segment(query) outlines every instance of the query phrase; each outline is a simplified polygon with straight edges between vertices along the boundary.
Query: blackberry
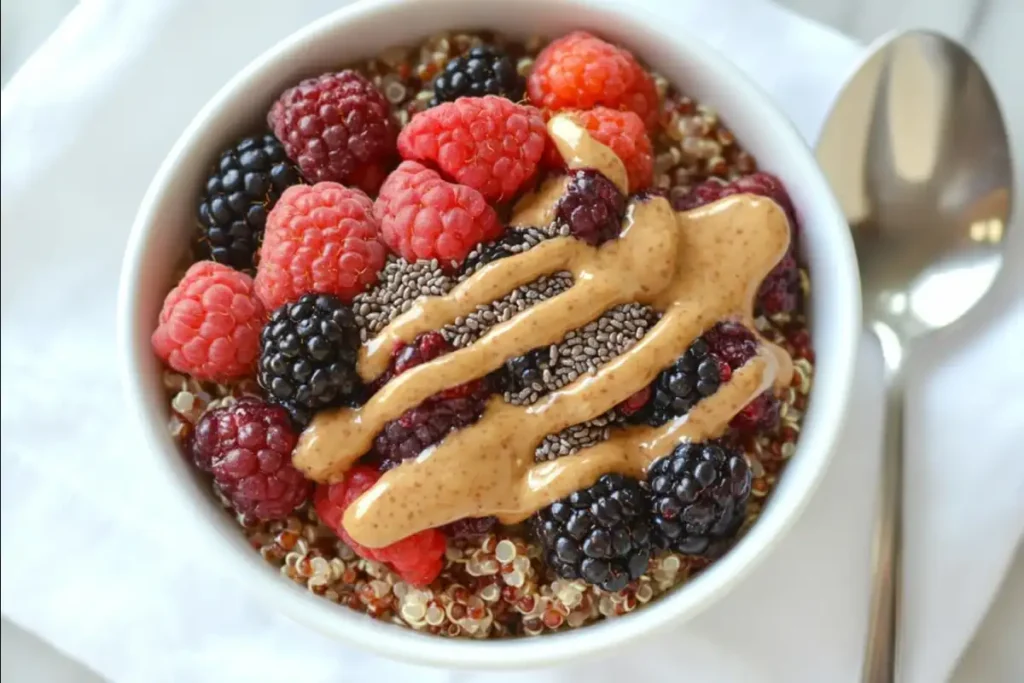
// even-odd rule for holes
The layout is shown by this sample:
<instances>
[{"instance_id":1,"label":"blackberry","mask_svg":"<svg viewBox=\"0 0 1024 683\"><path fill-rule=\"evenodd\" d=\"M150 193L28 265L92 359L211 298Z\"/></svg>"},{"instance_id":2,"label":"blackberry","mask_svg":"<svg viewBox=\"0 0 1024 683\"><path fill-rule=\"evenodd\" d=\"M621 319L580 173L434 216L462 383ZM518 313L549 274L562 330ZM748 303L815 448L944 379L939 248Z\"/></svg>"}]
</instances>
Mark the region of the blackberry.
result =
<instances>
[{"instance_id":1,"label":"blackberry","mask_svg":"<svg viewBox=\"0 0 1024 683\"><path fill-rule=\"evenodd\" d=\"M207 180L203 197L198 207L200 256L240 269L254 268L254 258L260 246L268 213L286 188L302 181L298 172L288 159L283 145L270 133L257 137L248 137L222 153L216 166Z\"/></svg>"},{"instance_id":2,"label":"blackberry","mask_svg":"<svg viewBox=\"0 0 1024 683\"><path fill-rule=\"evenodd\" d=\"M523 355L507 360L502 369L497 372L501 392L517 395L528 389L539 394L547 393L547 382L545 382L545 372L549 372L551 367L549 351L547 347L533 350Z\"/></svg>"},{"instance_id":3,"label":"blackberry","mask_svg":"<svg viewBox=\"0 0 1024 683\"><path fill-rule=\"evenodd\" d=\"M273 400L289 410L296 422L301 424L310 418L313 411L330 406L359 403L364 389L356 370L357 353L360 343L359 332L352 311L337 298L329 295L307 294L295 302L277 308L261 332L258 377L260 383Z\"/></svg>"},{"instance_id":4,"label":"blackberry","mask_svg":"<svg viewBox=\"0 0 1024 683\"><path fill-rule=\"evenodd\" d=\"M466 96L478 97L488 95L499 95L516 102L523 98L524 82L511 58L501 49L491 45L482 45L471 49L468 54L451 59L434 81L434 96L429 103L431 107Z\"/></svg>"},{"instance_id":5,"label":"blackberry","mask_svg":"<svg viewBox=\"0 0 1024 683\"><path fill-rule=\"evenodd\" d=\"M592 169L575 170L571 175L565 192L559 201L556 210L555 224L560 227L566 225L575 237L589 244L596 246L618 236L626 207L626 199L615 185L602 174Z\"/></svg>"},{"instance_id":6,"label":"blackberry","mask_svg":"<svg viewBox=\"0 0 1024 683\"><path fill-rule=\"evenodd\" d=\"M660 373L652 384L650 399L643 408L635 412L630 418L634 421L645 422L652 426L661 426L671 419L684 415L700 400L714 393L720 387L721 379L718 359L709 353L709 346L704 338L698 338L674 364Z\"/></svg>"},{"instance_id":7,"label":"blackberry","mask_svg":"<svg viewBox=\"0 0 1024 683\"><path fill-rule=\"evenodd\" d=\"M712 354L723 360L733 370L737 369L757 354L758 342L754 334L739 322L726 321L717 324L702 336L707 343Z\"/></svg>"},{"instance_id":8,"label":"blackberry","mask_svg":"<svg viewBox=\"0 0 1024 683\"><path fill-rule=\"evenodd\" d=\"M792 313L799 308L802 296L801 279L799 267L796 260L792 245L776 266L765 278L759 288L756 301L758 312L770 316L782 313Z\"/></svg>"},{"instance_id":9,"label":"blackberry","mask_svg":"<svg viewBox=\"0 0 1024 683\"><path fill-rule=\"evenodd\" d=\"M648 470L648 484L651 494L651 509L654 545L659 549L670 550L685 554L716 558L725 551L742 523L751 489L751 472L743 455L719 443L682 443L669 455L658 460Z\"/></svg>"},{"instance_id":10,"label":"blackberry","mask_svg":"<svg viewBox=\"0 0 1024 683\"><path fill-rule=\"evenodd\" d=\"M611 592L621 591L632 581L643 575L647 569L651 551L650 510L647 497L638 481L617 474L605 474L591 487L578 491L538 512L532 520L534 533L542 545L547 563L558 576L567 579L580 579Z\"/></svg>"},{"instance_id":11,"label":"blackberry","mask_svg":"<svg viewBox=\"0 0 1024 683\"><path fill-rule=\"evenodd\" d=\"M469 254L463 264L462 270L465 275L470 275L483 266L506 257L521 253L533 247L548 238L548 234L537 228L530 227L526 228L508 228L500 239L476 247Z\"/></svg>"},{"instance_id":12,"label":"blackberry","mask_svg":"<svg viewBox=\"0 0 1024 683\"><path fill-rule=\"evenodd\" d=\"M313 415L313 411L306 407L297 404L291 401L275 401L278 405L286 410L291 418L293 424L300 429L304 429L312 421Z\"/></svg>"}]
</instances>

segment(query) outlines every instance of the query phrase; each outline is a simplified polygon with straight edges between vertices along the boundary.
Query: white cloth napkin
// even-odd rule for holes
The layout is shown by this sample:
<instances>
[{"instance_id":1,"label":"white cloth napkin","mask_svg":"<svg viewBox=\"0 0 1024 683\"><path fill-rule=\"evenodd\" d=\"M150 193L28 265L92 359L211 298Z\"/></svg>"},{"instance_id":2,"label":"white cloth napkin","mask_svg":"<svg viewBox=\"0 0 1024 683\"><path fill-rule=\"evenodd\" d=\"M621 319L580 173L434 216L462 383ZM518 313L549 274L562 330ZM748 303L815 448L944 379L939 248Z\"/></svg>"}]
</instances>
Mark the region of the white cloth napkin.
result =
<instances>
[{"instance_id":1,"label":"white cloth napkin","mask_svg":"<svg viewBox=\"0 0 1024 683\"><path fill-rule=\"evenodd\" d=\"M271 612L255 597L241 590L186 525L139 446L134 426L124 420L114 354L114 295L123 244L136 207L163 155L199 107L237 70L282 36L341 4L336 0L150 0L84 0L2 93L2 613L115 682L303 680L307 683L374 680L483 683L645 680L830 682L857 681L865 622L872 501L876 480L880 414L879 361L873 347L865 344L844 445L805 515L766 561L733 592L689 624L601 659L528 673L447 672L383 660L326 639ZM1024 526L1024 460L1021 456L1024 374L1020 339L1024 337L1024 241L1017 235L995 295L963 325L920 348L908 404L909 449L905 615L908 682L932 683L948 677L999 585ZM815 138L829 103L861 50L846 39L760 0L644 0L648 7L730 53L788 112L809 141Z\"/></svg>"}]
</instances>

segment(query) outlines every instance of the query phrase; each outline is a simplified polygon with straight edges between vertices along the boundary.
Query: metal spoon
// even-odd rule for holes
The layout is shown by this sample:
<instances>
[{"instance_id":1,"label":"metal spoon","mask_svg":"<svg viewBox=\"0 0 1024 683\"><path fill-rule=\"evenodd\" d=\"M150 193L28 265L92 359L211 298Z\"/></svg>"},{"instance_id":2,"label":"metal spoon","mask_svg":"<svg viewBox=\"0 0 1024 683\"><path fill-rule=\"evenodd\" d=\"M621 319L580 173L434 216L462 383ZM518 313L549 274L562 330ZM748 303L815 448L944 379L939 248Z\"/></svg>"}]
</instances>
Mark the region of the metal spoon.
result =
<instances>
[{"instance_id":1,"label":"metal spoon","mask_svg":"<svg viewBox=\"0 0 1024 683\"><path fill-rule=\"evenodd\" d=\"M868 637L862 679L866 683L889 683L898 680L900 569L905 359L916 338L957 321L987 292L1001 265L1013 184L1008 138L1001 112L987 79L971 55L953 40L932 33L916 31L884 37L846 84L829 115L817 146L817 157L851 225L860 267L865 323L880 341L884 360L887 401L882 471L874 554Z\"/></svg>"}]
</instances>

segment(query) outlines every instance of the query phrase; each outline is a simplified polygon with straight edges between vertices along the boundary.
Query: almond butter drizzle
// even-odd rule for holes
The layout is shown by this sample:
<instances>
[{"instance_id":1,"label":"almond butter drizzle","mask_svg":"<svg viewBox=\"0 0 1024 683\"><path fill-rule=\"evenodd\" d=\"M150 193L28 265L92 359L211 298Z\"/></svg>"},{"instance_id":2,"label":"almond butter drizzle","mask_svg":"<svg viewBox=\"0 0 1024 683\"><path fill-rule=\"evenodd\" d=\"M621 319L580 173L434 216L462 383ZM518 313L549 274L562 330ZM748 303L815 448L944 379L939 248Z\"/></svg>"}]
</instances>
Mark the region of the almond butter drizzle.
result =
<instances>
[{"instance_id":1,"label":"almond butter drizzle","mask_svg":"<svg viewBox=\"0 0 1024 683\"><path fill-rule=\"evenodd\" d=\"M416 458L389 472L349 508L342 523L354 540L371 548L387 545L418 531L466 517L493 515L510 524L613 471L636 475L682 440L704 440L718 435L732 417L764 389L788 385L793 367L785 351L762 340L761 352L710 397L700 402L686 415L659 428L633 427L619 431L612 439L551 462L534 464L534 450L546 435L599 416L645 386L686 349L693 340L720 319L738 318L753 330L752 303L758 284L784 254L789 242L788 220L773 201L741 194L689 212L676 214L662 197L631 203L621 237L596 248L571 238L553 238L524 253L489 264L443 297L423 298L361 349L359 371L366 381L382 374L396 345L438 328L542 275L564 270L574 273L574 286L496 326L472 345L415 368L390 381L362 407L319 414L303 434L292 458L295 466L321 483L337 480L364 453L385 424L439 391L486 375L509 358L561 340L568 331L581 327L616 305L633 301L650 304L664 315L633 348L599 369L529 406L513 406L494 396L477 424L452 433ZM622 162L566 116L555 116L548 128L566 159L614 175ZM552 215L557 180L520 204L512 223Z\"/></svg>"}]
</instances>

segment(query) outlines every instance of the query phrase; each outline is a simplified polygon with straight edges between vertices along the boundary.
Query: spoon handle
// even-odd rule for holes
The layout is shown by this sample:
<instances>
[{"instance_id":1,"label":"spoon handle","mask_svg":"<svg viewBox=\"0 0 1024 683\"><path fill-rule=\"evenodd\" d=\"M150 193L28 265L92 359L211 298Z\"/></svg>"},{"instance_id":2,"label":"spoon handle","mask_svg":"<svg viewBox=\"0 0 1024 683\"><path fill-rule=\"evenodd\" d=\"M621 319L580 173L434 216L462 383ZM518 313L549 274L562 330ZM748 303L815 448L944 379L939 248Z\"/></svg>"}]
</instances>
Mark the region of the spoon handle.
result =
<instances>
[{"instance_id":1,"label":"spoon handle","mask_svg":"<svg viewBox=\"0 0 1024 683\"><path fill-rule=\"evenodd\" d=\"M886 327L885 332L876 329L882 348L886 367L884 436L878 504L872 563L871 603L868 618L868 636L862 674L861 683L895 683L897 676L899 633L903 488L903 434L904 374L902 368L902 348L897 338Z\"/></svg>"}]
</instances>

